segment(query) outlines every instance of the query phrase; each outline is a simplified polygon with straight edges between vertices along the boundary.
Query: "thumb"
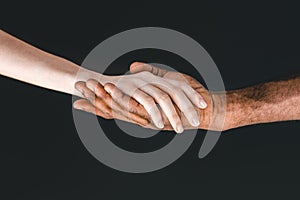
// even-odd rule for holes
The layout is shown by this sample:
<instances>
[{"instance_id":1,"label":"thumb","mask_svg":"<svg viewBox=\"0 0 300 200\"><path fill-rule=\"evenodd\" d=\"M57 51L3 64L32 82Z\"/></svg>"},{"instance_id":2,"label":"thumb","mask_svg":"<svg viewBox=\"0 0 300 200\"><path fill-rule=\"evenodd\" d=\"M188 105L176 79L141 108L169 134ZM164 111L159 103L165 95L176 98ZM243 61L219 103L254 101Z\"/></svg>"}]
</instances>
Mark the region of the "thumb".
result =
<instances>
[{"instance_id":1,"label":"thumb","mask_svg":"<svg viewBox=\"0 0 300 200\"><path fill-rule=\"evenodd\" d=\"M163 77L167 72L168 74L168 71L160 68L155 67L152 65L145 63L139 62L135 62L130 65L130 72L133 74L138 73L143 71L147 71L152 73L153 74L157 76Z\"/></svg>"}]
</instances>

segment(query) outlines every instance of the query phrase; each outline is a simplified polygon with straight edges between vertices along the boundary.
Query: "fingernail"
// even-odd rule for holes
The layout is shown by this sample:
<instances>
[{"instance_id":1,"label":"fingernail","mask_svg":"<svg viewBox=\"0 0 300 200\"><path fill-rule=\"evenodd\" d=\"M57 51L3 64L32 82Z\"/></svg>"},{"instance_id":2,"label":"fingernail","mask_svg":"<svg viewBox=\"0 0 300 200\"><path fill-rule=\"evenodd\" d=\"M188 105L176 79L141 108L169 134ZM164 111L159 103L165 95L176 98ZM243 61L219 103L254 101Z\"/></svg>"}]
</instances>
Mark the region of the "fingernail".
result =
<instances>
[{"instance_id":1,"label":"fingernail","mask_svg":"<svg viewBox=\"0 0 300 200\"><path fill-rule=\"evenodd\" d=\"M183 128L182 125L178 125L176 129L177 129L177 133L182 133L183 132Z\"/></svg>"},{"instance_id":2,"label":"fingernail","mask_svg":"<svg viewBox=\"0 0 300 200\"><path fill-rule=\"evenodd\" d=\"M164 123L161 121L160 120L157 124L157 127L161 129L164 128Z\"/></svg>"},{"instance_id":3,"label":"fingernail","mask_svg":"<svg viewBox=\"0 0 300 200\"><path fill-rule=\"evenodd\" d=\"M192 125L195 126L195 127L200 125L199 119L198 118L194 118L193 120L192 118Z\"/></svg>"},{"instance_id":4,"label":"fingernail","mask_svg":"<svg viewBox=\"0 0 300 200\"><path fill-rule=\"evenodd\" d=\"M199 105L200 103L200 108L204 109L205 107L206 109L207 105L205 101L204 100L200 100Z\"/></svg>"}]
</instances>

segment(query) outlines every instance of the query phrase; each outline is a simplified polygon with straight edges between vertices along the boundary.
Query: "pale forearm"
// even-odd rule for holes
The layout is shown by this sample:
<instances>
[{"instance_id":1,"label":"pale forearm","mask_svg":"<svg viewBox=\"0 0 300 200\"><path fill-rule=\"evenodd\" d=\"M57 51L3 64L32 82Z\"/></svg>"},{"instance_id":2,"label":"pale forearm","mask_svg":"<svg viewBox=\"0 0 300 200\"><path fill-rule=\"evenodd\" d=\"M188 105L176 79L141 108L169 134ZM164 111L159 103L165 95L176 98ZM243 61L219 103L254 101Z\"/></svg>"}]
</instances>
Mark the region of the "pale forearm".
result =
<instances>
[{"instance_id":1,"label":"pale forearm","mask_svg":"<svg viewBox=\"0 0 300 200\"><path fill-rule=\"evenodd\" d=\"M101 75L82 68L79 66L67 60L51 54L47 53L28 44L0 30L0 74L12 78L49 89L50 89L71 94L77 94L74 90L74 84L79 79L84 80L90 78L99 79ZM79 70L81 76L77 77Z\"/></svg>"}]
</instances>

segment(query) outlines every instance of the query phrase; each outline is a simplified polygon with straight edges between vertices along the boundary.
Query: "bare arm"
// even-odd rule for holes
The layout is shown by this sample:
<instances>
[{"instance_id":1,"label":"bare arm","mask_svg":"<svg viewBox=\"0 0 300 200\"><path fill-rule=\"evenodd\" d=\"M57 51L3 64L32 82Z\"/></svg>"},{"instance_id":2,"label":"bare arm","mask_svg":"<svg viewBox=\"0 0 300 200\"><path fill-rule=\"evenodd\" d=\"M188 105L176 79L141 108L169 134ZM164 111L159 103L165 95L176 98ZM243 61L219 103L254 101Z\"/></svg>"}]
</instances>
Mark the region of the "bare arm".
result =
<instances>
[{"instance_id":1,"label":"bare arm","mask_svg":"<svg viewBox=\"0 0 300 200\"><path fill-rule=\"evenodd\" d=\"M70 94L74 94L74 85L76 81L76 76L79 70L81 70L83 74L85 72L87 77L91 78L92 77L100 81L100 74L97 74L85 69L67 60L51 54L47 53L28 44L0 30L0 74L6 76L32 84L46 88Z\"/></svg>"},{"instance_id":2,"label":"bare arm","mask_svg":"<svg viewBox=\"0 0 300 200\"><path fill-rule=\"evenodd\" d=\"M144 106L154 122L156 126L162 128L164 125L162 119L162 114L155 103L154 99L156 99L164 112L165 112L173 127L178 132L182 132L183 128L181 120L178 115L172 102L174 102L178 105L183 105L179 108L189 117L189 123L195 127L199 126L199 119L196 111L193 105L204 108L203 103L205 103L200 95L188 85L179 81L175 82L171 82L148 72L144 72L137 74L122 76L106 76L83 68L74 63L60 57L48 53L34 47L0 30L0 74L9 77L45 88L76 95L81 97L81 93L77 92L74 87L76 81L86 81L93 78L101 83L114 83L126 94L131 96ZM91 87L89 84L87 87Z\"/></svg>"},{"instance_id":3,"label":"bare arm","mask_svg":"<svg viewBox=\"0 0 300 200\"><path fill-rule=\"evenodd\" d=\"M229 129L253 124L273 122L281 121L294 120L300 120L300 76L296 76L291 78L283 80L264 83L250 87L242 89L230 91L226 93L227 100L226 125L226 129Z\"/></svg>"}]
</instances>

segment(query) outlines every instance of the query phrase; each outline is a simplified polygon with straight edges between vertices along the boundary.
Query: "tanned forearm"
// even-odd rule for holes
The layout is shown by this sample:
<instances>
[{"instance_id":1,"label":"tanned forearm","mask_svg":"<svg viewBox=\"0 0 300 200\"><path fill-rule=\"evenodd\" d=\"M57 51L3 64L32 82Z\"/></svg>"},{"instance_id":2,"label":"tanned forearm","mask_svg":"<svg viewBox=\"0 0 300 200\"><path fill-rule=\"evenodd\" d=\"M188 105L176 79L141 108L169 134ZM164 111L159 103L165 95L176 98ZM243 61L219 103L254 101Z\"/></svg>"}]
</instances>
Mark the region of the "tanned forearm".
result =
<instances>
[{"instance_id":1,"label":"tanned forearm","mask_svg":"<svg viewBox=\"0 0 300 200\"><path fill-rule=\"evenodd\" d=\"M226 92L226 102L224 97L225 93L212 93L212 97L214 114L211 120L218 122L217 118L218 118L221 108L226 104L226 111L223 130L225 130L253 124L274 122L292 120L300 120L300 75L284 80L269 82L245 88ZM216 127L215 129L220 129L220 122Z\"/></svg>"}]
</instances>

